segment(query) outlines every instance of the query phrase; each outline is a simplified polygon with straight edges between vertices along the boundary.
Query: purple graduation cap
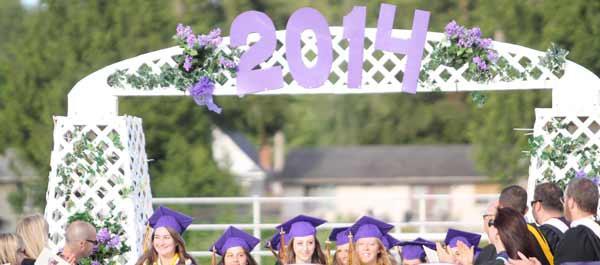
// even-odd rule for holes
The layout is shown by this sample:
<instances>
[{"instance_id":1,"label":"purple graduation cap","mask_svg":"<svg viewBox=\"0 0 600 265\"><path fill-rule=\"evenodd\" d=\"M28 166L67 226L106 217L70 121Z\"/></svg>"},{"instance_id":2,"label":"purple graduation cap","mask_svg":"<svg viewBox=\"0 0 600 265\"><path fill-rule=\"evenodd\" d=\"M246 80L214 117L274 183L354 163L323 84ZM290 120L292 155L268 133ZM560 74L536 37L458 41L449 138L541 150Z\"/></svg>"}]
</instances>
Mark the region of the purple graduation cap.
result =
<instances>
[{"instance_id":1,"label":"purple graduation cap","mask_svg":"<svg viewBox=\"0 0 600 265\"><path fill-rule=\"evenodd\" d=\"M341 246L349 243L349 238L348 238L350 230L349 227L341 227L339 228L334 228L331 232L329 236L329 240L331 241L335 241L336 242L336 246Z\"/></svg>"},{"instance_id":2,"label":"purple graduation cap","mask_svg":"<svg viewBox=\"0 0 600 265\"><path fill-rule=\"evenodd\" d=\"M241 247L249 252L260 242L260 240L249 234L243 231L232 226L230 226L214 244L209 250L210 252L214 248L219 255L224 256L228 249L234 247Z\"/></svg>"},{"instance_id":3,"label":"purple graduation cap","mask_svg":"<svg viewBox=\"0 0 600 265\"><path fill-rule=\"evenodd\" d=\"M436 246L434 242L419 238L415 239L417 240L401 242L397 245L402 246L402 256L403 260L422 260L425 258L426 254L423 247L426 246L429 248L436 250Z\"/></svg>"},{"instance_id":4,"label":"purple graduation cap","mask_svg":"<svg viewBox=\"0 0 600 265\"><path fill-rule=\"evenodd\" d=\"M292 238L305 236L316 235L316 227L326 222L326 220L304 215L299 215L283 223L276 227L277 231L283 230L285 234L285 244L288 244Z\"/></svg>"},{"instance_id":5,"label":"purple graduation cap","mask_svg":"<svg viewBox=\"0 0 600 265\"><path fill-rule=\"evenodd\" d=\"M186 215L163 206L159 206L154 212L152 216L148 220L150 226L154 229L162 227L166 227L171 228L181 234L185 231L188 226L192 223L193 219L192 217Z\"/></svg>"},{"instance_id":6,"label":"purple graduation cap","mask_svg":"<svg viewBox=\"0 0 600 265\"><path fill-rule=\"evenodd\" d=\"M457 242L460 241L462 242L469 247L469 248L473 246L476 248L478 247L481 237L481 235L477 234L454 229L448 229L445 240L444 241L446 245L451 247L454 248L457 246Z\"/></svg>"},{"instance_id":7,"label":"purple graduation cap","mask_svg":"<svg viewBox=\"0 0 600 265\"><path fill-rule=\"evenodd\" d=\"M382 243L387 250L388 250L395 246L399 245L400 241L388 234L384 234L381 239Z\"/></svg>"},{"instance_id":8,"label":"purple graduation cap","mask_svg":"<svg viewBox=\"0 0 600 265\"><path fill-rule=\"evenodd\" d=\"M352 225L350 229L354 237L353 237L355 242L359 239L373 237L381 239L383 235L390 231L394 226L369 216L364 216L357 221L357 222Z\"/></svg>"}]
</instances>

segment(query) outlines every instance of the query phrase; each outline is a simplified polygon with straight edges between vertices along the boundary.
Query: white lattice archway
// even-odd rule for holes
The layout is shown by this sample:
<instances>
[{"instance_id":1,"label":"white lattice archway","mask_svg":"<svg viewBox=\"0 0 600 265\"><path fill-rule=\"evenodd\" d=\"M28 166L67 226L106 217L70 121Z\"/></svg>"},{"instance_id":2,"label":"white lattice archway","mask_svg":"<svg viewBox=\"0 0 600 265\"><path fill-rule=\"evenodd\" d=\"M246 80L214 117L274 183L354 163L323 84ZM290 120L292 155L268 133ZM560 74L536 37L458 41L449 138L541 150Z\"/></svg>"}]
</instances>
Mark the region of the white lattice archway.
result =
<instances>
[{"instance_id":1,"label":"white lattice archway","mask_svg":"<svg viewBox=\"0 0 600 265\"><path fill-rule=\"evenodd\" d=\"M64 140L64 133L78 126L102 134L106 130L115 130L124 141L126 148L119 153L124 171L123 180L135 190L130 197L119 197L102 189L97 185L85 188L90 190L74 204L78 207L90 200L101 208L112 202L118 211L133 212L135 216L124 221L132 234L129 240L134 247L130 257L138 255L140 250L141 234L145 225L144 219L151 213L150 190L141 120L137 118L118 116L118 96L161 96L186 95L173 87L151 90L139 90L131 87L113 88L107 84L107 78L117 70L126 70L131 74L144 64L157 72L163 64L176 65L172 57L181 53L181 48L173 47L141 55L113 64L97 71L80 80L68 95L68 116L57 118L54 136L54 149L52 153L52 168L48 187L46 215L49 219L52 233L59 235L66 222L65 218L52 218L55 211L66 217L72 211L65 206L63 197L57 195L55 191L61 185L56 172L64 159L64 152L73 148L72 143ZM540 126L548 117L563 116L575 117L587 114L600 124L600 79L590 71L571 61L567 61L564 76L558 77L547 69L538 67L536 75L527 75L523 81L504 81L497 79L483 84L466 80L462 75L468 66L457 69L441 66L430 73L430 79L442 92L501 90L552 89L553 101L552 109L538 109L534 133L540 134ZM391 53L376 51L374 46L376 29L365 29L365 55L362 86L359 90L346 87L346 70L348 63L347 45L343 39L343 28L331 27L334 54L332 71L329 80L322 87L310 89L301 88L292 78L285 60L285 31L278 31L276 35L278 42L275 53L261 67L279 65L283 67L284 88L262 92L257 95L286 94L338 94L361 93L401 93L401 79L405 63L405 57ZM493 42L494 49L516 69L535 68L544 53L524 47L507 43ZM303 43L302 54L307 65L311 65L308 54L317 54L314 35L307 33L302 36ZM227 75L227 82L216 86L214 95L237 95L234 79ZM428 33L423 64L427 62L434 45L444 37L441 33ZM530 188L541 175L540 169L532 166L530 170ZM411 32L406 30L393 30L394 37L409 38ZM431 88L420 84L417 92L430 92ZM258 35L250 35L248 42L257 41ZM224 38L221 48L227 49L228 38ZM102 177L101 183L108 181L109 175ZM62 237L56 236L54 243L60 243ZM595 132L589 136L598 142ZM108 195L100 198L93 193ZM136 259L129 259L130 264Z\"/></svg>"}]
</instances>

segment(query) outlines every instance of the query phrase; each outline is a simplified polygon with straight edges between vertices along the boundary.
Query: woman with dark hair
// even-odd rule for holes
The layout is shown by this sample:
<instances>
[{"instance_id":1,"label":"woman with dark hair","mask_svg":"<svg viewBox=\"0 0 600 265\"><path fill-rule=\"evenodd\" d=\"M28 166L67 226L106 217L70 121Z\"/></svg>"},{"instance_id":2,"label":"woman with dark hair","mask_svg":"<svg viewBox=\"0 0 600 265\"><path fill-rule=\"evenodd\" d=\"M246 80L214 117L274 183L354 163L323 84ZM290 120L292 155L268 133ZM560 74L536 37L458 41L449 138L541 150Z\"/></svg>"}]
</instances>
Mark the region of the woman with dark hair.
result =
<instances>
[{"instance_id":1,"label":"woman with dark hair","mask_svg":"<svg viewBox=\"0 0 600 265\"><path fill-rule=\"evenodd\" d=\"M257 263L250 254L250 252L260 241L260 240L245 232L232 226L230 226L209 250L216 254L223 256L218 264L219 265L257 265Z\"/></svg>"},{"instance_id":2,"label":"woman with dark hair","mask_svg":"<svg viewBox=\"0 0 600 265\"><path fill-rule=\"evenodd\" d=\"M494 219L489 221L488 225L491 238L489 239L494 245L498 254L496 260L495 264L507 264L509 259L519 259L519 252L529 258L534 257L539 259L544 257L543 253L539 253L535 247L535 240L532 235L528 230L527 225L522 214L511 208L499 208Z\"/></svg>"},{"instance_id":3,"label":"woman with dark hair","mask_svg":"<svg viewBox=\"0 0 600 265\"><path fill-rule=\"evenodd\" d=\"M316 236L316 227L327 221L321 219L303 215L299 215L276 227L280 236L275 235L271 243L273 248L279 250L279 255L278 260L282 260L284 264L326 264L326 257L321 248L320 243ZM280 248L285 245L285 248Z\"/></svg>"},{"instance_id":4,"label":"woman with dark hair","mask_svg":"<svg viewBox=\"0 0 600 265\"><path fill-rule=\"evenodd\" d=\"M193 218L165 207L160 206L149 219L149 226L154 229L151 236L149 244L144 245L145 250L143 254L136 263L136 265L186 265L197 264L193 258L186 251L185 244L181 235L192 222Z\"/></svg>"}]
</instances>

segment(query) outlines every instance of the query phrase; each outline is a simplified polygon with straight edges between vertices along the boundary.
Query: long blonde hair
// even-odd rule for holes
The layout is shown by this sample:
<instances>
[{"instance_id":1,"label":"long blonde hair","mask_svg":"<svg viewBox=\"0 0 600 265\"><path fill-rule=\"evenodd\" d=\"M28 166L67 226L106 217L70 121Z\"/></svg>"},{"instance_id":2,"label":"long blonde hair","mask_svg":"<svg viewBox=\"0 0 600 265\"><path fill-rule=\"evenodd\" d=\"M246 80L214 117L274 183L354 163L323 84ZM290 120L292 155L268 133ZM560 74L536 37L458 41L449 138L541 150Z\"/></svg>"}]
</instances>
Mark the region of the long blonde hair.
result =
<instances>
[{"instance_id":1,"label":"long blonde hair","mask_svg":"<svg viewBox=\"0 0 600 265\"><path fill-rule=\"evenodd\" d=\"M16 233L22 238L25 243L24 247L26 257L30 259L37 259L37 258L45 246L48 240L48 224L42 215L38 214L27 216L21 220L17 223Z\"/></svg>"},{"instance_id":2,"label":"long blonde hair","mask_svg":"<svg viewBox=\"0 0 600 265\"><path fill-rule=\"evenodd\" d=\"M379 238L377 238L378 251L376 260L376 264L379 265L392 265L392 261L387 249ZM364 263L360 262L362 265L366 265Z\"/></svg>"},{"instance_id":3,"label":"long blonde hair","mask_svg":"<svg viewBox=\"0 0 600 265\"><path fill-rule=\"evenodd\" d=\"M0 264L4 264L21 265L17 263L17 252L22 251L23 247L23 240L16 234L2 233L0 236Z\"/></svg>"},{"instance_id":4,"label":"long blonde hair","mask_svg":"<svg viewBox=\"0 0 600 265\"><path fill-rule=\"evenodd\" d=\"M173 239L175 243L175 253L179 256L179 260L178 265L184 265L187 260L191 260L191 264L197 264L191 255L186 251L185 246L183 239L180 234L171 228L165 227ZM146 245L146 250L143 254L138 260L135 264L138 265L153 265L159 258L157 253L153 246L154 236L154 231L147 247Z\"/></svg>"}]
</instances>

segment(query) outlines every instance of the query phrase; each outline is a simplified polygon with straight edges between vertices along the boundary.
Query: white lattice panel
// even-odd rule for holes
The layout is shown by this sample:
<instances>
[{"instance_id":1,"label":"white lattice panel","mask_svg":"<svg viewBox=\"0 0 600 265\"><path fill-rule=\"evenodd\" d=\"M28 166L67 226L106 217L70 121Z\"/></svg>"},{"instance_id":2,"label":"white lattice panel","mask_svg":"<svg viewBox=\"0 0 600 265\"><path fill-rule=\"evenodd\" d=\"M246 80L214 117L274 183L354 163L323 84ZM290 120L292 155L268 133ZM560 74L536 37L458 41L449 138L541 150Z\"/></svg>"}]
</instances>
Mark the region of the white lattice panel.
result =
<instances>
[{"instance_id":1,"label":"white lattice panel","mask_svg":"<svg viewBox=\"0 0 600 265\"><path fill-rule=\"evenodd\" d=\"M536 118L534 126L534 136L542 136L544 140L539 149L542 150L550 145L555 137L559 134L575 139L582 137L586 139L585 146L596 146L600 147L600 108L596 108L596 110L584 113L582 112L560 112L553 109L536 109ZM581 169L578 165L577 157L575 155L567 156L566 165L562 168L551 165L536 157L532 157L530 163L528 189L530 198L537 182L544 182L544 173L548 174L552 173L556 179L563 179L569 170L577 171ZM553 122L554 119L559 119L564 124L568 125L567 128L557 130L551 133L547 132L544 128Z\"/></svg>"},{"instance_id":2,"label":"white lattice panel","mask_svg":"<svg viewBox=\"0 0 600 265\"><path fill-rule=\"evenodd\" d=\"M79 211L88 211L99 220L109 216L122 215L121 222L126 232L126 241L132 250L121 260L128 260L127 264L133 264L139 256L147 219L152 212L151 197L144 136L141 118L126 116L120 116L100 122L79 122L67 117L55 117L54 145L51 157L51 169L46 197L47 201L45 212L46 219L49 223L50 235L50 246L55 247L61 247L64 243L64 230L69 216ZM60 174L58 169L65 164L68 159L68 154L73 154L74 146L77 141L77 135L83 135L93 139L92 144L101 148L108 156L105 173L97 176L80 175L73 173L64 178ZM87 166L96 167L97 163L93 161L89 163L77 160ZM118 136L121 144L115 144L114 138Z\"/></svg>"},{"instance_id":3,"label":"white lattice panel","mask_svg":"<svg viewBox=\"0 0 600 265\"><path fill-rule=\"evenodd\" d=\"M507 60L512 67L519 71L527 69L535 69L536 75L526 75L524 80L503 81L498 79L485 83L467 81L464 76L467 65L457 69L441 66L432 71L427 82L418 84L417 91L424 92L433 90L446 91L465 91L547 89L568 88L561 92L557 91L553 106L572 108L584 105L599 106L597 96L600 79L590 71L570 61L565 64L565 75L559 78L546 68L537 66L540 59L545 53L521 46L507 43L493 42L493 47L498 53L499 57ZM370 27L365 30L364 59L361 89L351 89L347 88L348 44L343 37L343 27L329 27L332 35L333 59L332 70L328 81L319 88L306 89L298 85L292 78L285 60L285 31L277 31L276 35L278 43L272 56L260 65L261 68L281 65L284 78L284 88L257 93L262 95L279 94L341 94L364 93L383 93L400 92L402 87L402 77L405 66L405 56L388 52L376 51L374 46L376 29ZM94 72L78 82L69 94L69 116L78 116L92 118L102 118L112 115L118 115L118 107L117 100L119 96L185 95L186 93L171 87L151 90L136 89L125 84L125 88L113 88L107 85L107 78L117 70L127 70L128 74L136 71L144 64L151 67L156 74L162 65L167 64L174 66L173 56L181 54L182 50L178 46L145 54L116 63ZM314 62L308 59L318 55L313 32L307 31L302 34L302 52L306 66L311 66ZM214 95L237 95L236 80L226 73L227 80L223 85L217 84ZM429 32L427 36L422 67L429 61L429 54L435 45L444 38L443 34ZM411 30L393 30L392 37L409 38ZM260 38L256 33L248 36L248 43L254 43ZM225 37L221 49L227 50L229 38ZM576 93L571 92L571 86L576 87ZM579 104L582 100L591 101L584 104ZM573 98L573 94L577 95L578 99Z\"/></svg>"},{"instance_id":4,"label":"white lattice panel","mask_svg":"<svg viewBox=\"0 0 600 265\"><path fill-rule=\"evenodd\" d=\"M343 37L343 27L331 27L333 47L333 58L332 71L328 80L322 87L313 89L304 89L295 82L290 73L285 57L285 31L277 31L277 49L267 61L260 64L261 68L276 66L282 66L284 79L284 88L277 91L266 91L262 94L291 94L334 93L342 90L346 93L361 93L361 89L347 89L348 42ZM368 28L365 33L365 46L362 84L361 88L375 92L398 92L402 86L402 76L406 61L403 55L387 52L377 51L374 46L376 29ZM468 66L466 65L459 69L442 66L438 67L431 75L430 80L443 91L494 89L502 89L506 84L499 79L489 83L483 84L466 80L463 75ZM143 64L148 64L156 73L164 63L175 66L172 56L182 53L178 46L143 55L109 66L103 74L104 80L117 69L128 69L128 73L133 73ZM499 52L499 56L506 59L516 70L523 71L529 66L538 64L540 58L544 53L516 45L497 42L493 42L493 47ZM550 88L550 81L560 79L550 71L542 67L535 67L539 72L539 77L528 76L525 80L519 81L524 88ZM316 61L313 55L318 55L316 40L311 32L307 30L302 37L303 42L302 51L306 65L311 67ZM163 90L147 91L130 88L113 90L114 95L143 95L153 94L162 95L169 94L182 95L183 93L172 88ZM228 82L215 88L215 95L237 95L235 87L235 79L226 74ZM444 37L442 33L428 33L424 55L428 55L436 44ZM394 37L409 38L411 31L407 30L394 30ZM252 43L258 39L258 34L250 35L249 42ZM420 85L417 91L431 91L431 88ZM222 49L227 51L228 38L224 38ZM430 59L426 56L423 61L423 66Z\"/></svg>"}]
</instances>

